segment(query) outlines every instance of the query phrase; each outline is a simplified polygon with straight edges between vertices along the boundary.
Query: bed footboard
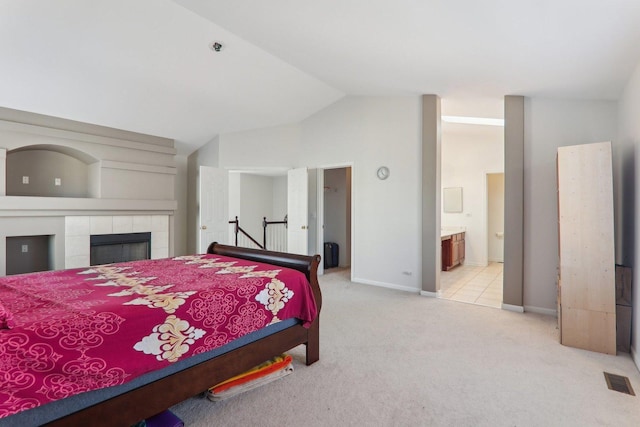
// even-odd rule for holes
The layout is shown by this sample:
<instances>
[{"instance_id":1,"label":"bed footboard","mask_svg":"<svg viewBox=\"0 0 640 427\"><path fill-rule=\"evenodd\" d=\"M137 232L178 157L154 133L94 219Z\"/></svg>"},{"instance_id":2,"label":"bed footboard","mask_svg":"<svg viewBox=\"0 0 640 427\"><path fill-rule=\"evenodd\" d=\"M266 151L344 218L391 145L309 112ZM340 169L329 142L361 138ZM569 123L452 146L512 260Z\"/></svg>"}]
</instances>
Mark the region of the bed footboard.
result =
<instances>
[{"instance_id":1,"label":"bed footboard","mask_svg":"<svg viewBox=\"0 0 640 427\"><path fill-rule=\"evenodd\" d=\"M321 312L322 296L318 280L317 273L318 268L321 258L319 255L309 256L276 252L255 249L224 245L214 242L208 246L207 254L217 254L271 264L297 270L305 274L312 289L316 303L319 314ZM307 337L304 343L306 346L306 364L309 365L319 360L319 315L307 330Z\"/></svg>"}]
</instances>

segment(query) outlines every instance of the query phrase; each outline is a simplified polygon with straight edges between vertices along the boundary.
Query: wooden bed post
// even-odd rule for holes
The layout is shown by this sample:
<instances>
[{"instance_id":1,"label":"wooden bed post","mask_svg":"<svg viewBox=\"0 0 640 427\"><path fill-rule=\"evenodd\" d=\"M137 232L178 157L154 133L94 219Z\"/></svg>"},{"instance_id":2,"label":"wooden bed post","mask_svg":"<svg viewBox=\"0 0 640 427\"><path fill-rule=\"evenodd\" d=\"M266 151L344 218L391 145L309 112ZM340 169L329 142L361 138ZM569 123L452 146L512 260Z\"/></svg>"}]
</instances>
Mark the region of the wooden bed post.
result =
<instances>
[{"instance_id":1,"label":"wooden bed post","mask_svg":"<svg viewBox=\"0 0 640 427\"><path fill-rule=\"evenodd\" d=\"M318 311L318 317L313 321L308 330L308 340L306 344L306 365L310 365L319 360L319 331L320 311L322 304L322 297L318 280L317 272L321 259L321 255L314 255L311 264L310 262L309 270L306 274L312 288Z\"/></svg>"},{"instance_id":2,"label":"wooden bed post","mask_svg":"<svg viewBox=\"0 0 640 427\"><path fill-rule=\"evenodd\" d=\"M306 344L306 365L310 365L319 360L319 318L317 318L311 325L308 330L308 341Z\"/></svg>"}]
</instances>

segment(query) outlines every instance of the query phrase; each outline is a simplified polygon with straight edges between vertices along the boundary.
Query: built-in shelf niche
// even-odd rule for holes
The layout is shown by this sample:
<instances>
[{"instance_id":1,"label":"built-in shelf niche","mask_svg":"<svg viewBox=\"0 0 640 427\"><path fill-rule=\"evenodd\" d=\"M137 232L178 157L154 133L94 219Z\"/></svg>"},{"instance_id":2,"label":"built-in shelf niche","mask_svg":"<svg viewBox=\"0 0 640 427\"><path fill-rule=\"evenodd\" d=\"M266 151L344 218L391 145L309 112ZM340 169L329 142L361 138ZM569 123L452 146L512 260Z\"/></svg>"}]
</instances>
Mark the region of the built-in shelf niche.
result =
<instances>
[{"instance_id":1,"label":"built-in shelf niche","mask_svg":"<svg viewBox=\"0 0 640 427\"><path fill-rule=\"evenodd\" d=\"M12 150L7 152L6 171L6 196L68 197L79 198L96 197L92 193L95 171L96 168L91 165L97 165L97 160L90 156L78 150L63 146L49 145L31 145Z\"/></svg>"}]
</instances>

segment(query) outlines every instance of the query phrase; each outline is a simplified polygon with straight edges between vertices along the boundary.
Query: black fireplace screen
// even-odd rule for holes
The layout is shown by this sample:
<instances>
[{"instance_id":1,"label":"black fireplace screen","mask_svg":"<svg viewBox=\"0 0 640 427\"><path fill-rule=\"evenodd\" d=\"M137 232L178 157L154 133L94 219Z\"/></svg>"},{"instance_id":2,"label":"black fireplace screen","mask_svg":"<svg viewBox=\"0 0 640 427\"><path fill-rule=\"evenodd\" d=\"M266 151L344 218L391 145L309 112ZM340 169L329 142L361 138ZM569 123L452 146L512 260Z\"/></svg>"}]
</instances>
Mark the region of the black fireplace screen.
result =
<instances>
[{"instance_id":1,"label":"black fireplace screen","mask_svg":"<svg viewBox=\"0 0 640 427\"><path fill-rule=\"evenodd\" d=\"M113 234L103 235L90 235L90 265L97 265L139 260L150 259L151 251L151 232L144 233Z\"/></svg>"}]
</instances>

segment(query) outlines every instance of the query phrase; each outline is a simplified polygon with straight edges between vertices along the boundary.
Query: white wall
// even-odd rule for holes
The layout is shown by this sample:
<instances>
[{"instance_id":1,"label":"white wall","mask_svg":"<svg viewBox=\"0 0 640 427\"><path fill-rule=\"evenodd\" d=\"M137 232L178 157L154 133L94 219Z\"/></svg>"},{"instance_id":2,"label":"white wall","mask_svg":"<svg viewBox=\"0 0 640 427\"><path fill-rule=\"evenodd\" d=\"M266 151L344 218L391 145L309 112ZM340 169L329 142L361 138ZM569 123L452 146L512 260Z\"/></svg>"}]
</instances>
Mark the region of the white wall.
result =
<instances>
[{"instance_id":1,"label":"white wall","mask_svg":"<svg viewBox=\"0 0 640 427\"><path fill-rule=\"evenodd\" d=\"M241 227L252 237L261 244L263 237L263 230L262 223L264 217L268 217L273 210L273 180L271 177L248 174L241 174L240 213L239 218Z\"/></svg>"},{"instance_id":2,"label":"white wall","mask_svg":"<svg viewBox=\"0 0 640 427\"><path fill-rule=\"evenodd\" d=\"M489 262L504 262L504 232L505 228L504 217L505 198L504 185L504 173L487 174L487 186L488 224L487 228L488 236L488 258Z\"/></svg>"},{"instance_id":3,"label":"white wall","mask_svg":"<svg viewBox=\"0 0 640 427\"><path fill-rule=\"evenodd\" d=\"M230 168L263 167L323 167L352 164L353 184L352 200L355 217L352 222L354 237L353 244L356 257L352 261L352 275L356 281L419 291L421 282L420 253L420 226L421 190L420 141L421 123L420 97L346 97L297 125L230 134L220 136L219 166ZM391 177L384 181L377 180L376 171L381 164L390 167ZM410 270L411 276L401 273Z\"/></svg>"},{"instance_id":4,"label":"white wall","mask_svg":"<svg viewBox=\"0 0 640 427\"><path fill-rule=\"evenodd\" d=\"M171 234L175 242L169 247L174 249L170 255L180 256L188 254L187 247L187 224L188 220L187 213L188 179L188 160L186 156L182 155L176 155L175 159L177 171L175 186L175 200L177 201L178 207L175 213L174 222L175 231Z\"/></svg>"},{"instance_id":5,"label":"white wall","mask_svg":"<svg viewBox=\"0 0 640 427\"><path fill-rule=\"evenodd\" d=\"M219 166L229 169L262 169L277 168L285 170L296 167L299 155L300 145L300 129L299 125L286 126L254 130L229 134L220 135L219 155L220 161Z\"/></svg>"},{"instance_id":6,"label":"white wall","mask_svg":"<svg viewBox=\"0 0 640 427\"><path fill-rule=\"evenodd\" d=\"M614 158L618 163L618 173L614 175L614 186L617 198L616 208L617 252L617 262L633 267L634 272L632 297L633 301L632 336L632 353L636 366L640 369L640 357L639 353L640 339L640 317L638 311L640 307L640 287L637 282L639 276L635 270L640 264L639 256L640 252L636 248L640 239L640 230L636 226L635 213L640 211L640 196L637 191L640 187L640 175L636 171L636 165L640 164L640 119L640 63L629 81L619 101L619 132L620 144L614 152Z\"/></svg>"},{"instance_id":7,"label":"white wall","mask_svg":"<svg viewBox=\"0 0 640 427\"><path fill-rule=\"evenodd\" d=\"M421 105L419 97L349 97L336 103L306 120L302 124L302 142L304 149L301 153L302 163L324 166L352 162L353 186L352 200L354 215L352 222L354 238L353 243L355 256L352 260L352 277L357 281L416 290L421 289L421 235L418 231L421 226ZM382 165L389 167L391 173L387 180L381 181L376 176L376 170ZM412 276L404 275L402 271L410 271Z\"/></svg>"},{"instance_id":8,"label":"white wall","mask_svg":"<svg viewBox=\"0 0 640 427\"><path fill-rule=\"evenodd\" d=\"M283 176L277 176L273 178L273 209L271 217L268 217L268 220L275 221L283 221L287 212L287 176L285 175Z\"/></svg>"},{"instance_id":9,"label":"white wall","mask_svg":"<svg viewBox=\"0 0 640 427\"><path fill-rule=\"evenodd\" d=\"M242 173L238 172L229 172L229 219L232 220L236 217L240 218L241 214L241 183Z\"/></svg>"},{"instance_id":10,"label":"white wall","mask_svg":"<svg viewBox=\"0 0 640 427\"><path fill-rule=\"evenodd\" d=\"M617 144L617 104L612 101L577 101L531 98L526 98L525 103L524 205L524 300L525 310L556 313L558 250L557 214L556 152L558 147L579 144L607 141L612 141L615 148ZM614 164L614 171L620 167Z\"/></svg>"},{"instance_id":11,"label":"white wall","mask_svg":"<svg viewBox=\"0 0 640 427\"><path fill-rule=\"evenodd\" d=\"M463 187L463 213L441 213L441 227L465 227L465 264L483 266L487 265L488 259L487 232L487 196L486 173L504 172L504 127L460 124L443 123L442 130L441 161L441 182L442 188L453 187Z\"/></svg>"}]
</instances>

